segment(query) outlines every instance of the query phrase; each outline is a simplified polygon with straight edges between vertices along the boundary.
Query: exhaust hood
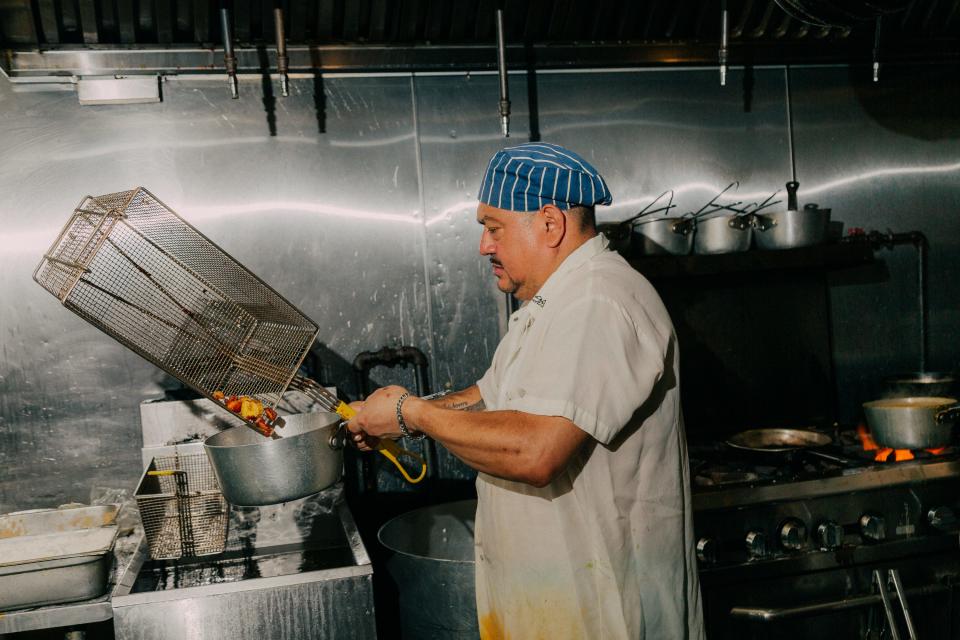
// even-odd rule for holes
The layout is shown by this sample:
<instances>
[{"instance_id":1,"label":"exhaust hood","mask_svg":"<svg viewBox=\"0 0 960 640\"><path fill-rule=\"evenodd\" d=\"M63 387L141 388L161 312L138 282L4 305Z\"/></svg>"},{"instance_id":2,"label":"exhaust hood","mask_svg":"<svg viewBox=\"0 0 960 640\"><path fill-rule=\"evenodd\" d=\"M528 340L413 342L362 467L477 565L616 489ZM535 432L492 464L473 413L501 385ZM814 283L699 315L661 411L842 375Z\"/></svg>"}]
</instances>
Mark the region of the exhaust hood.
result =
<instances>
[{"instance_id":1,"label":"exhaust hood","mask_svg":"<svg viewBox=\"0 0 960 640\"><path fill-rule=\"evenodd\" d=\"M587 68L678 65L719 66L723 22L727 23L725 56L727 64L870 63L877 54L882 61L956 61L960 56L960 0L686 0L514 0L503 3L491 0L239 0L217 3L206 0L0 0L0 66L11 79L41 76L225 73L220 8L228 9L238 73L262 73L265 59L274 70L277 66L275 8L282 9L289 72L328 71L496 70L497 64L496 9L502 6L507 64L510 68ZM728 15L722 22L721 4Z\"/></svg>"}]
</instances>

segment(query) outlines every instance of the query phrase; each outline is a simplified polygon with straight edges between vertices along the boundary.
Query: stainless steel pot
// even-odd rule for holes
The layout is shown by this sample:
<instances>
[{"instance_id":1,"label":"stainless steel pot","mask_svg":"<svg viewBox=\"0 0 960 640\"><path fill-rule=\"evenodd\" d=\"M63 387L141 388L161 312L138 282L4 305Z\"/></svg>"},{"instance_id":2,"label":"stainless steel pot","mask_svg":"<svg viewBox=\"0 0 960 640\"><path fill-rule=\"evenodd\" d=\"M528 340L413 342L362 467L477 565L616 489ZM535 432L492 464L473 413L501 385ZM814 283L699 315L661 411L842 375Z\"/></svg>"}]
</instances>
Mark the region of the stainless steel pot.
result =
<instances>
[{"instance_id":1,"label":"stainless steel pot","mask_svg":"<svg viewBox=\"0 0 960 640\"><path fill-rule=\"evenodd\" d=\"M753 215L727 214L697 220L694 241L694 254L714 254L740 252L749 250L753 233L752 226Z\"/></svg>"},{"instance_id":2,"label":"stainless steel pot","mask_svg":"<svg viewBox=\"0 0 960 640\"><path fill-rule=\"evenodd\" d=\"M477 500L465 500L418 509L396 517L382 526L378 533L379 541L394 554L387 560L386 567L398 590L401 627L400 637L405 639L442 638L450 640L474 640L479 637L477 614L475 605L474 524Z\"/></svg>"},{"instance_id":3,"label":"stainless steel pot","mask_svg":"<svg viewBox=\"0 0 960 640\"><path fill-rule=\"evenodd\" d=\"M873 439L882 446L898 449L914 449L937 448L950 445L952 437L953 424L960 418L960 409L955 398L941 397L906 397L871 401L863 404L866 419Z\"/></svg>"},{"instance_id":4,"label":"stainless steel pot","mask_svg":"<svg viewBox=\"0 0 960 640\"><path fill-rule=\"evenodd\" d=\"M239 506L260 506L280 503L304 497L318 492L337 481L343 471L338 430L340 418L336 413L317 412L285 416L285 426L276 433L283 435L278 439L267 439L245 426L233 427L206 439L204 446L224 495L230 503Z\"/></svg>"},{"instance_id":5,"label":"stainless steel pot","mask_svg":"<svg viewBox=\"0 0 960 640\"><path fill-rule=\"evenodd\" d=\"M933 372L910 372L889 377L884 382L887 397L955 397L956 389L956 377L953 373Z\"/></svg>"},{"instance_id":6,"label":"stainless steel pot","mask_svg":"<svg viewBox=\"0 0 960 640\"><path fill-rule=\"evenodd\" d=\"M630 223L618 222L612 222L610 223L601 223L597 225L597 230L605 236L609 242L610 249L617 252L626 253L630 252L632 231Z\"/></svg>"},{"instance_id":7,"label":"stainless steel pot","mask_svg":"<svg viewBox=\"0 0 960 640\"><path fill-rule=\"evenodd\" d=\"M644 255L686 255L690 253L693 245L695 220L691 218L658 218L651 220L645 220L634 225L632 231L634 248Z\"/></svg>"},{"instance_id":8,"label":"stainless steel pot","mask_svg":"<svg viewBox=\"0 0 960 640\"><path fill-rule=\"evenodd\" d=\"M825 240L830 217L830 209L822 209L810 203L802 210L798 210L797 199L798 182L788 182L786 186L788 194L788 205L785 211L755 214L755 238L757 247L765 250L794 248L821 244Z\"/></svg>"}]
</instances>

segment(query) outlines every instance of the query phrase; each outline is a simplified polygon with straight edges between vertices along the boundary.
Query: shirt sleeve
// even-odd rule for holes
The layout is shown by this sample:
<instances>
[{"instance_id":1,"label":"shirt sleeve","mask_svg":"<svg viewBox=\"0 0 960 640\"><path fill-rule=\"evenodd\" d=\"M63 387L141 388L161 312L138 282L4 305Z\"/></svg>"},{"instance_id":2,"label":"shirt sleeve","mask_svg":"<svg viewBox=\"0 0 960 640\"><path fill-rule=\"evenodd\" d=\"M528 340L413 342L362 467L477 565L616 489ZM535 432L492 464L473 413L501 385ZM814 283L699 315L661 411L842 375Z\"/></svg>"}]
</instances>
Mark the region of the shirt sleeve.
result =
<instances>
[{"instance_id":1,"label":"shirt sleeve","mask_svg":"<svg viewBox=\"0 0 960 640\"><path fill-rule=\"evenodd\" d=\"M476 383L487 409L491 409L497 406L496 402L500 385L500 374L502 367L500 366L501 354L504 349L504 343L507 341L502 339L495 351L490 365L486 371Z\"/></svg>"},{"instance_id":2,"label":"shirt sleeve","mask_svg":"<svg viewBox=\"0 0 960 640\"><path fill-rule=\"evenodd\" d=\"M644 313L630 315L622 305L612 299L591 297L579 300L553 316L539 344L529 345L537 350L526 361L526 370L512 377L513 389L508 390L509 408L539 415L563 416L604 444L609 444L651 394L664 372L670 333L664 335Z\"/></svg>"},{"instance_id":3,"label":"shirt sleeve","mask_svg":"<svg viewBox=\"0 0 960 640\"><path fill-rule=\"evenodd\" d=\"M497 385L495 367L496 364L495 359L480 379L476 383L482 399L487 408L493 407L495 402Z\"/></svg>"}]
</instances>

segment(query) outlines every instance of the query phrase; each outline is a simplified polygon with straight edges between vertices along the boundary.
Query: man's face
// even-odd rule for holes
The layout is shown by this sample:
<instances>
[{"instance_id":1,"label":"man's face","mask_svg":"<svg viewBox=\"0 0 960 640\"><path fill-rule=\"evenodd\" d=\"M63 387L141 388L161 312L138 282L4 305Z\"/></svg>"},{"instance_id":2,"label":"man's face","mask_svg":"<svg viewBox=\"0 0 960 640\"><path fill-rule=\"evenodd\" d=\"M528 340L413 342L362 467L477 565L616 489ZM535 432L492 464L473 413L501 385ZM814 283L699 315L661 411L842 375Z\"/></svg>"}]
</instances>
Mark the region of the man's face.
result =
<instances>
[{"instance_id":1,"label":"man's face","mask_svg":"<svg viewBox=\"0 0 960 640\"><path fill-rule=\"evenodd\" d=\"M535 265L540 253L533 219L538 212L522 213L507 211L493 207L484 203L480 203L477 212L477 222L484 226L480 244L480 254L489 257L498 288L505 293L512 293L520 300L530 300L542 283L535 281L534 275Z\"/></svg>"}]
</instances>

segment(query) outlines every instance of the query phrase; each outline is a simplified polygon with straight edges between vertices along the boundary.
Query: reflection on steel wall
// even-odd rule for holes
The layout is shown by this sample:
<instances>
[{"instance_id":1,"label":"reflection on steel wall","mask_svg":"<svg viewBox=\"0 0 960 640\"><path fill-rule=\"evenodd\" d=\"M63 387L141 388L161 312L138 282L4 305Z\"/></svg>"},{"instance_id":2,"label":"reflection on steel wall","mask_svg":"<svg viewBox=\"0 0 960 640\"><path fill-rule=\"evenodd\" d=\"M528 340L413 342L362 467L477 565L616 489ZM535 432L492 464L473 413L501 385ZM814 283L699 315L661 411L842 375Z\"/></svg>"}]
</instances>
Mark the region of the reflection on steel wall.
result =
<instances>
[{"instance_id":1,"label":"reflection on steel wall","mask_svg":"<svg viewBox=\"0 0 960 640\"><path fill-rule=\"evenodd\" d=\"M927 369L956 370L960 365L960 234L960 89L957 66L923 66L885 66L879 83L874 84L866 68L804 68L791 71L800 203L814 202L833 209L833 216L849 227L896 231L921 230L930 241L928 293L929 320ZM860 403L880 396L882 377L919 368L920 350L916 276L916 253L910 245L877 252L886 269L835 275L832 291L834 350L842 420L858 420Z\"/></svg>"},{"instance_id":2,"label":"reflection on steel wall","mask_svg":"<svg viewBox=\"0 0 960 640\"><path fill-rule=\"evenodd\" d=\"M87 499L91 485L132 486L138 469L137 404L169 385L160 372L68 312L31 280L31 272L82 195L107 193L144 185L320 324L324 368L339 386L352 384L349 363L357 352L396 341L429 349L423 269L423 238L410 77L297 80L288 99L264 99L258 82L243 86L243 100L232 101L220 81L166 81L163 104L80 108L73 92L17 91L7 82L0 83L0 137L4 145L0 189L5 238L0 249L0 290L9 302L0 311L3 339L0 388L0 511Z\"/></svg>"},{"instance_id":3,"label":"reflection on steel wall","mask_svg":"<svg viewBox=\"0 0 960 640\"><path fill-rule=\"evenodd\" d=\"M485 370L501 334L505 299L494 288L487 261L476 254L480 231L474 220L475 190L489 154L503 145L496 115L496 78L493 74L294 78L290 98L273 97L258 81L241 85L242 98L234 102L220 80L170 79L164 83L162 104L80 108L72 90L0 84L0 212L5 228L0 250L0 341L0 511L86 499L92 485L133 486L139 470L137 404L170 384L158 371L69 313L29 278L34 267L81 196L146 186L319 323L322 381L352 390L351 362L356 353L390 344L414 345L429 355L433 389L468 386ZM789 179L783 69L733 70L725 88L711 70L539 73L532 88L525 74L511 74L514 143L534 135L575 148L605 173L616 205L600 213L601 220L624 219L665 189L675 188L680 212L695 209L734 179L742 183L736 199L762 199ZM915 113L917 131L901 131L895 117L865 107L845 68L794 71L800 200L814 199L850 224L873 227L919 227L935 238L931 258L931 361L938 367L955 366L956 284L948 277L956 265L956 225L958 144L955 129L939 135ZM835 306L840 364L848 374L864 362L879 369L907 367L901 316L910 310L909 302L888 302L912 295L912 278L899 270L888 285L838 291ZM861 318L867 305L878 340L867 345L850 318ZM376 382L413 384L411 371L377 369ZM916 170L899 174L869 172L889 166ZM443 472L463 474L453 464Z\"/></svg>"}]
</instances>

